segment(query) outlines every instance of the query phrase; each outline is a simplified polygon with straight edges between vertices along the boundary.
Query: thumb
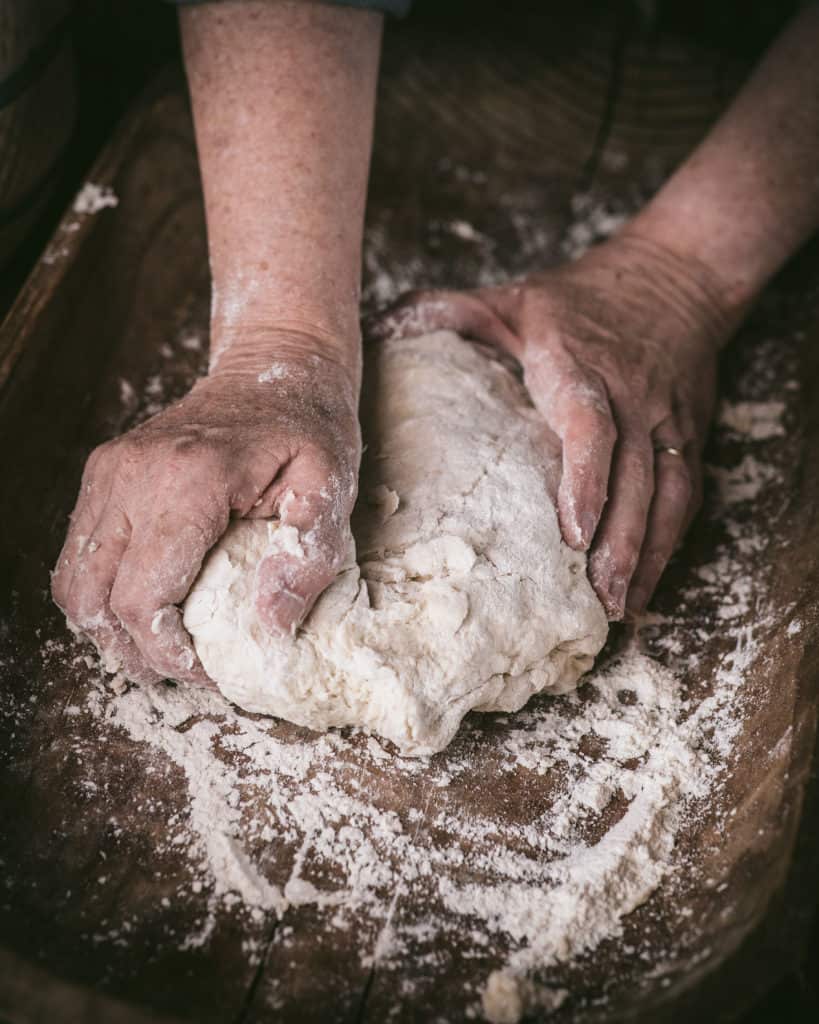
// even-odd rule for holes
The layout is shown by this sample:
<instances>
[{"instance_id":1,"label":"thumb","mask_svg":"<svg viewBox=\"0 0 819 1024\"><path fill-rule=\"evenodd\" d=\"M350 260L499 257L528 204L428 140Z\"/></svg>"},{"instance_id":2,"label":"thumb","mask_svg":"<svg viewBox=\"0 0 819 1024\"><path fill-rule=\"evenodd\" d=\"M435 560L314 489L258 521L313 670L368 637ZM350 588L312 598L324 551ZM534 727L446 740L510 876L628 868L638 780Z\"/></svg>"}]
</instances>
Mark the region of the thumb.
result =
<instances>
[{"instance_id":1,"label":"thumb","mask_svg":"<svg viewBox=\"0 0 819 1024\"><path fill-rule=\"evenodd\" d=\"M367 339L375 342L395 338L415 337L437 330L452 330L463 336L499 347L517 357L522 349L516 334L504 320L499 310L503 308L501 290L488 288L469 292L438 290L421 290L410 292L385 310L366 319L363 325L363 333Z\"/></svg>"},{"instance_id":2,"label":"thumb","mask_svg":"<svg viewBox=\"0 0 819 1024\"><path fill-rule=\"evenodd\" d=\"M340 487L337 478L328 474L320 485L317 481L309 488L299 487L299 480L287 481L279 505L280 527L274 532L271 549L258 568L256 584L256 606L263 623L275 634L285 636L293 633L304 620L320 595L333 580L344 563L350 542L349 517L355 494L355 486Z\"/></svg>"}]
</instances>

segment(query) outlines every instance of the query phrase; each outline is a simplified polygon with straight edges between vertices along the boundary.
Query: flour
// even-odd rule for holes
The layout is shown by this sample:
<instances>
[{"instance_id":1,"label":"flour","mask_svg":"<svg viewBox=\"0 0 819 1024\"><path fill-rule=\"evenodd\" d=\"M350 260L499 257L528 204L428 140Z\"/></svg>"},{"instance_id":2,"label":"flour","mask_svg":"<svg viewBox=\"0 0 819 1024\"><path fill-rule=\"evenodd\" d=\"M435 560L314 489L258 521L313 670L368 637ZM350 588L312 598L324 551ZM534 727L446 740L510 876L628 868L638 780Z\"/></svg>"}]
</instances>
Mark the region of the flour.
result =
<instances>
[{"instance_id":1,"label":"flour","mask_svg":"<svg viewBox=\"0 0 819 1024\"><path fill-rule=\"evenodd\" d=\"M274 363L259 374L257 379L259 383L265 383L273 381L283 380L288 374L288 369L286 365L281 363Z\"/></svg>"},{"instance_id":2,"label":"flour","mask_svg":"<svg viewBox=\"0 0 819 1024\"><path fill-rule=\"evenodd\" d=\"M735 466L728 469L707 465L706 470L710 477L716 481L722 493L724 499L733 503L751 501L757 498L763 490L781 478L780 470L768 463L762 462L753 455L748 454Z\"/></svg>"},{"instance_id":3,"label":"flour","mask_svg":"<svg viewBox=\"0 0 819 1024\"><path fill-rule=\"evenodd\" d=\"M577 695L548 700L509 719L501 734L494 771L513 774L531 772L563 779L553 804L531 822L501 825L489 814L465 819L429 805L403 807L399 814L380 803L377 789L352 787L343 766L353 759L366 771L386 769L395 780L421 774L442 794L474 770L469 736L432 761L413 761L388 754L376 740L345 733L299 739L276 723L241 716L219 696L168 687L134 688L114 701L100 688L93 692L86 707L103 722L120 727L182 768L188 781L190 818L182 831L169 834L169 844L181 838L191 857L192 885L206 886L212 922L225 900L239 899L251 910L272 912L286 922L291 908L306 903L333 910L330 927L346 932L359 915L382 923L372 944L361 945L361 961L389 971L418 937L395 913L397 894L431 886L433 905L430 929L474 928L482 940L505 935L513 950L500 972L488 975L482 1006L486 1020L515 1022L524 1011L555 1009L568 997L566 989L539 981L550 968L582 955L621 933L627 915L674 875L676 834L700 803L714 801L741 720L734 704L746 671L759 652L753 629L745 625L749 610L741 558L732 556L730 540L703 581L727 608L738 602L741 610L736 649L719 663L713 694L692 712L673 673L633 648L595 673ZM267 882L256 853L260 845L292 844L300 851L282 885ZM590 821L599 820L616 798L628 801L625 813L592 845L585 838ZM716 515L725 516L748 503L742 474L735 492L728 474ZM419 844L419 829L437 829L459 838L456 845ZM590 736L603 743L603 755L594 761L582 750ZM757 614L764 590L757 579ZM470 875L484 880L463 884Z\"/></svg>"},{"instance_id":4,"label":"flour","mask_svg":"<svg viewBox=\"0 0 819 1024\"><path fill-rule=\"evenodd\" d=\"M782 420L786 405L781 401L744 401L742 402L722 402L717 417L717 424L737 434L745 436L753 440L764 440L784 436L785 430Z\"/></svg>"},{"instance_id":5,"label":"flour","mask_svg":"<svg viewBox=\"0 0 819 1024\"><path fill-rule=\"evenodd\" d=\"M184 949L207 944L224 914L242 912L274 934L268 944L247 946L251 963L279 946L289 955L301 907L316 908L311 923L329 942L357 950L360 964L393 991L396 1004L417 992L419 963L435 982L435 948L469 949L482 985L463 989L464 1015L513 1024L525 1013L580 1015L586 1007L567 978L613 942L628 943L640 985L649 975L665 985L674 963L712 965L712 952L684 939L699 924L683 904L677 917L663 904L670 940L630 932L635 915L682 883L694 870L681 853L680 838L694 833L706 808L718 807L744 725L746 678L765 653L765 631L777 616L762 567L769 558L790 470L780 451L792 395L769 389L765 375L778 350L760 349L732 401L721 404L717 428L732 454L709 468L708 529L720 530L712 561L689 573L669 612L647 614L637 637L593 672L575 695L537 698L517 715L494 715L490 726L469 715L449 749L433 758L402 758L372 737L348 730L315 737L284 723L243 714L217 694L165 685L113 693L102 672L89 689L86 649L76 649L77 687L66 706L65 733L92 717L103 745L119 734L134 740L128 767L137 787L149 772L178 771L183 789L156 853L182 852L190 871L176 898L195 896L205 913L191 933L168 939ZM385 233L379 250L369 251L370 301L419 284L423 268L383 263L391 242ZM579 201L589 224L563 241L567 254L597 237L620 212ZM129 383L127 426L170 397L149 380ZM525 790L534 778L548 799L511 818L486 793ZM89 939L127 947L138 921L123 917ZM447 231L453 242L479 255L493 251L483 224L473 231ZM387 520L402 506L396 488L363 494ZM703 694L689 688L700 658L714 651L714 666ZM279 977L265 994L270 1007L287 1005L287 978ZM786 760L793 737L786 731L771 756ZM530 219L520 218L520 234L540 246ZM803 621L794 619L788 632L797 641ZM193 326L174 345L202 336ZM138 815L117 829L140 829ZM486 255L486 279L499 271ZM88 801L103 794L84 785ZM45 663L56 651L44 646Z\"/></svg>"},{"instance_id":6,"label":"flour","mask_svg":"<svg viewBox=\"0 0 819 1024\"><path fill-rule=\"evenodd\" d=\"M75 198L72 208L76 214L95 214L107 208L115 208L119 203L119 199L111 188L87 181L83 186Z\"/></svg>"},{"instance_id":7,"label":"flour","mask_svg":"<svg viewBox=\"0 0 819 1024\"><path fill-rule=\"evenodd\" d=\"M642 202L624 203L621 199L616 202L603 199L591 192L576 194L571 201L573 219L562 242L561 249L565 257L572 260L579 259L590 246L610 236L631 218Z\"/></svg>"}]
</instances>

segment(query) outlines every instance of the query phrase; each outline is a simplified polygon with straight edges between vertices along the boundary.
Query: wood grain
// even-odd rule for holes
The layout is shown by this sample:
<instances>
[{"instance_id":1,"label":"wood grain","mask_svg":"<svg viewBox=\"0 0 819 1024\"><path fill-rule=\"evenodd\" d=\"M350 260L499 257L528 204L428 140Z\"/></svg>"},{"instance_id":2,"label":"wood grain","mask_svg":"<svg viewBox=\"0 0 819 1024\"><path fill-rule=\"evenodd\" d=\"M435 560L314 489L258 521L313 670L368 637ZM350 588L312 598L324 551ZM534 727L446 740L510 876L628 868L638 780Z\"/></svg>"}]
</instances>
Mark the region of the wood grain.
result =
<instances>
[{"instance_id":1,"label":"wood grain","mask_svg":"<svg viewBox=\"0 0 819 1024\"><path fill-rule=\"evenodd\" d=\"M384 919L357 911L346 930L331 927L332 908L293 904L283 917L222 906L205 942L186 944L209 920L207 894L192 890L186 851L167 842L174 821L188 812L187 783L176 766L121 732L68 712L92 689L92 677L47 597L48 570L57 554L84 458L92 446L146 415L152 380L161 377L163 399L182 394L205 357L182 339L206 336L209 290L201 199L188 110L180 80L161 81L130 116L90 177L118 194L119 206L81 219L69 213L0 331L0 471L6 484L0 497L2 598L1 849L8 885L0 906L0 1011L12 1022L48 1019L58 1004L70 1007L65 1020L237 1022L462 1020L507 949L498 937L477 944L459 917L432 931L424 925L441 919L432 886L424 882L382 893L394 920L417 937L400 963L361 958L376 949ZM481 273L498 279L562 259L572 194L592 188L616 207L648 193L705 131L742 72L674 40L649 39L605 12L586 24L541 15L496 38L474 28L457 35L404 25L387 40L368 217L365 296L373 307L398 284L470 286ZM776 455L783 478L753 513L778 517L779 531L763 555L749 555L748 568L770 577L778 608L767 628L765 654L749 666L739 754L725 793L680 839L689 873L671 901L659 893L629 917L623 936L544 979L570 988L573 998L553 1020L662 1020L727 1019L772 981L803 940L792 910L817 879L815 845L805 839L816 819L804 821L790 888L782 886L794 848L814 746L819 624L819 468L817 439L819 252L809 250L764 301L723 364L723 392L732 397L771 337L791 339L772 355L766 388L797 378L803 384ZM327 771L340 794L362 794L403 821L419 864L430 850L462 848L464 878L478 877L477 857L452 824L486 812L510 832L546 809L564 780L519 768L502 774L503 716L478 716L455 744L469 771L440 786L440 761L410 776L369 755L363 737L347 742ZM675 619L684 649L696 650L697 629L715 616L713 601L680 602L722 539L719 525L705 515L664 584L656 608ZM282 839L273 849L248 833L248 854L283 889L303 848L303 876L322 885L332 867L300 840ZM723 648L700 650L700 669L684 683L694 702L707 694ZM262 725L272 743L305 743L304 731L276 722ZM708 457L719 466L736 458L736 442L717 438ZM774 897L764 931L730 957ZM246 814L265 820L264 796L247 789ZM682 900L697 926L675 935ZM675 949L674 962L657 964L645 950ZM798 637L787 636L786 624L796 615L804 625Z\"/></svg>"},{"instance_id":2,"label":"wood grain","mask_svg":"<svg viewBox=\"0 0 819 1024\"><path fill-rule=\"evenodd\" d=\"M57 183L59 166L74 128L76 109L74 67L70 33L63 30L69 16L69 3L65 0L48 0L35 4L23 4L8 0L0 1L0 100L8 93L0 109L0 266L12 254L40 213Z\"/></svg>"}]
</instances>

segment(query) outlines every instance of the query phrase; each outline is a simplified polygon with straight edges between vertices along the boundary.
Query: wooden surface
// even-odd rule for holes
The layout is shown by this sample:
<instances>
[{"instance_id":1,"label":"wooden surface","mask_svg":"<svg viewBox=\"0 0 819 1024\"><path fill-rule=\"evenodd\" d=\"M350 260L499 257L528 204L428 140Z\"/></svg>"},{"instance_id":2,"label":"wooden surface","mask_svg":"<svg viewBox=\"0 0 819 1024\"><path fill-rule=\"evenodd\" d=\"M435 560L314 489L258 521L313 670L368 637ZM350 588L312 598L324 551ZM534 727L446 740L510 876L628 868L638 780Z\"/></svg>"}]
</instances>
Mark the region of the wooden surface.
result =
<instances>
[{"instance_id":1,"label":"wooden surface","mask_svg":"<svg viewBox=\"0 0 819 1024\"><path fill-rule=\"evenodd\" d=\"M0 167L0 265L6 264L35 222L55 188L76 120L76 87L70 35L66 29L70 6L67 0L52 0L30 5L4 0L0 4L0 147L3 157Z\"/></svg>"},{"instance_id":2,"label":"wooden surface","mask_svg":"<svg viewBox=\"0 0 819 1024\"><path fill-rule=\"evenodd\" d=\"M207 334L208 282L201 200L187 107L178 80L168 80L135 110L90 177L115 189L120 206L93 216L68 215L0 333L2 580L0 755L4 761L0 850L6 885L0 907L0 1016L12 1021L69 1020L238 1022L464 1020L489 972L503 964L510 943L489 935L479 941L461 919L442 914L424 880L402 888L406 865L384 854L383 904L414 941L402 958L369 961L385 920L358 909L345 930L329 926L336 908L294 903L280 915L214 904L191 884L190 852L167 841L179 818L190 814L190 780L150 745L75 709L91 694L116 707L47 599L48 573L59 547L87 450L185 391L205 355L184 341ZM406 287L503 278L565 257L573 194L591 189L614 210L632 208L684 154L723 105L739 76L714 58L604 18L582 25L535 19L518 36L394 32L385 60L368 224L365 297L370 308ZM765 546L732 554L772 597L762 631L753 624L761 609L752 600L745 614L756 644L743 675L741 732L723 790L681 834L679 884L654 896L626 921L624 935L546 977L572 994L555 1020L648 1020L730 1019L771 983L804 938L793 910L815 896L814 820L805 821L789 889L781 890L797 834L815 738L819 582L818 451L819 253L809 250L772 290L725 359L722 389L731 400L783 400L788 431L764 449L779 477L741 514L769 526ZM479 877L491 850L469 845L467 823L480 814L510 832L552 801L564 780L522 768L498 770L509 724L503 716L474 716L451 751L414 772L373 757L364 737L344 738L334 762L321 763L329 788L347 800L364 793L383 814L395 813L409 834L401 859L448 848L462 853L461 883ZM683 684L693 704L707 698L715 674L736 645L735 623L719 637L720 587L702 588L700 572L728 542L712 487L708 506L655 602L663 620L645 638L657 656L696 668ZM266 846L251 826L270 817L269 794L245 790L248 853L269 881L284 889L304 842L290 835ZM238 715L231 727L299 751L313 741L300 729ZM708 461L735 466L745 442L717 433ZM314 776L282 783L280 816ZM736 951L774 895L765 930ZM327 884L315 850L302 875ZM188 942L210 917L212 928L200 944Z\"/></svg>"}]
</instances>

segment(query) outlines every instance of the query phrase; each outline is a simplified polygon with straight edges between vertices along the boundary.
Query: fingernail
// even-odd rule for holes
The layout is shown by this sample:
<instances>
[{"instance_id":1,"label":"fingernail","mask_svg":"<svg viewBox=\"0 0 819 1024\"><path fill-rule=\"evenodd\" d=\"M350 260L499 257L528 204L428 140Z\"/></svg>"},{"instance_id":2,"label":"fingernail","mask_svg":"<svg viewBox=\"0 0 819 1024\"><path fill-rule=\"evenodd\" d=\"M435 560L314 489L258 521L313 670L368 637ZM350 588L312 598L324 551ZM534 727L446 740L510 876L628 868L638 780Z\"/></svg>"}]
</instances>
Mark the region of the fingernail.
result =
<instances>
[{"instance_id":1,"label":"fingernail","mask_svg":"<svg viewBox=\"0 0 819 1024\"><path fill-rule=\"evenodd\" d=\"M268 599L267 606L267 615L268 623L273 632L283 637L292 635L301 623L305 615L305 600L292 592L281 591Z\"/></svg>"},{"instance_id":2,"label":"fingernail","mask_svg":"<svg viewBox=\"0 0 819 1024\"><path fill-rule=\"evenodd\" d=\"M634 614L641 615L645 613L650 598L650 594L643 586L638 586L632 588L628 596L628 610Z\"/></svg>"},{"instance_id":3,"label":"fingernail","mask_svg":"<svg viewBox=\"0 0 819 1024\"><path fill-rule=\"evenodd\" d=\"M610 583L608 589L608 610L611 617L615 619L620 619L623 617L626 593L626 582L621 578L615 578Z\"/></svg>"},{"instance_id":4,"label":"fingernail","mask_svg":"<svg viewBox=\"0 0 819 1024\"><path fill-rule=\"evenodd\" d=\"M597 521L595 516L591 513L583 513L580 520L580 526L581 542L584 549L588 549L592 541L595 532Z\"/></svg>"}]
</instances>

